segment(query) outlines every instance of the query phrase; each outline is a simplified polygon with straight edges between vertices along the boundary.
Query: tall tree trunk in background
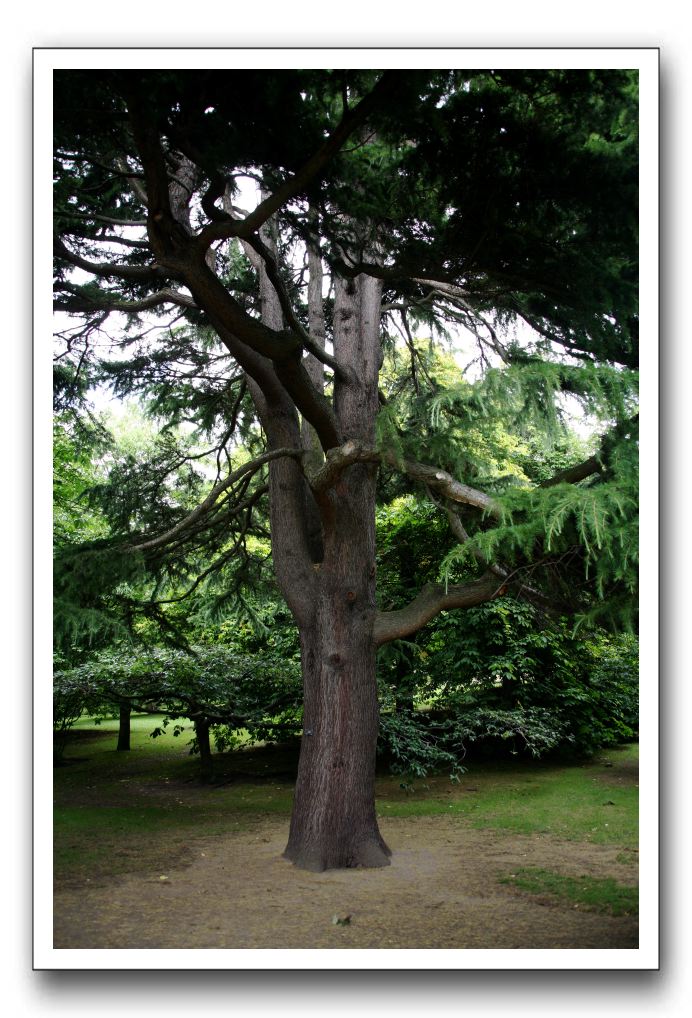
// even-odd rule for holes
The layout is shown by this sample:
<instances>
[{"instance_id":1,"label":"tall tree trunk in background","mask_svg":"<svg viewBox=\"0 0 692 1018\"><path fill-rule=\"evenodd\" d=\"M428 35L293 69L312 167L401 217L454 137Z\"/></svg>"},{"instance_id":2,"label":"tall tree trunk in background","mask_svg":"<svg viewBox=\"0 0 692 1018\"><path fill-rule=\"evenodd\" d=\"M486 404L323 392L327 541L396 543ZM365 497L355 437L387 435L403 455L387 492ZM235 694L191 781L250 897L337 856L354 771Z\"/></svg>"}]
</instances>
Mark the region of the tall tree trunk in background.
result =
<instances>
[{"instance_id":1,"label":"tall tree trunk in background","mask_svg":"<svg viewBox=\"0 0 692 1018\"><path fill-rule=\"evenodd\" d=\"M131 729L130 725L131 717L131 709L129 704L121 704L119 710L119 726L117 746L117 751L129 751L131 747L130 743L131 739Z\"/></svg>"},{"instance_id":2,"label":"tall tree trunk in background","mask_svg":"<svg viewBox=\"0 0 692 1018\"><path fill-rule=\"evenodd\" d=\"M210 727L209 722L205 720L195 720L195 732L200 758L200 770L201 780L206 783L212 782L213 774L213 765L209 731Z\"/></svg>"}]
</instances>

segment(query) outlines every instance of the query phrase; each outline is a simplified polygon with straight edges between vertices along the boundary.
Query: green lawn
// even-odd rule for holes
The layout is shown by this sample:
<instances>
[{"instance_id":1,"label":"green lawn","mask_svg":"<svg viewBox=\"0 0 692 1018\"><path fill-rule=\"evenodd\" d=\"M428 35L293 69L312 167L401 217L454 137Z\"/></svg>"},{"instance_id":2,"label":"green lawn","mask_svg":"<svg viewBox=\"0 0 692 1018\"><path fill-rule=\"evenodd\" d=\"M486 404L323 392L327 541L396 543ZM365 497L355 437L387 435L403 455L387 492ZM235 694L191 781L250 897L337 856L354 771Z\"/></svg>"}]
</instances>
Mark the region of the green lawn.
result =
<instances>
[{"instance_id":1,"label":"green lawn","mask_svg":"<svg viewBox=\"0 0 692 1018\"><path fill-rule=\"evenodd\" d=\"M632 915L638 912L638 887L622 885L611 878L596 878L585 875L574 877L536 868L524 868L500 881L535 894L546 895L553 899L566 900L585 910L617 915Z\"/></svg>"},{"instance_id":2,"label":"green lawn","mask_svg":"<svg viewBox=\"0 0 692 1018\"><path fill-rule=\"evenodd\" d=\"M267 813L291 814L293 761L272 750L244 753L214 754L219 766L219 784L204 787L198 780L199 757L190 756L191 724L176 738L170 725L161 737L150 738L163 719L156 715L135 715L131 720L131 751L117 752L118 719L107 719L96 725L92 719L83 718L75 725L65 755L65 765L54 769L55 810L54 815L54 863L56 880L82 882L139 870L166 869L185 860L194 837L224 835L246 829ZM272 780L278 769L279 780Z\"/></svg>"},{"instance_id":3,"label":"green lawn","mask_svg":"<svg viewBox=\"0 0 692 1018\"><path fill-rule=\"evenodd\" d=\"M448 814L477 828L496 828L523 834L546 834L562 839L617 844L627 849L636 846L638 838L638 784L636 776L638 745L632 744L610 749L586 764L568 766L535 762L527 762L501 766L484 764L476 765L455 784L440 778L428 779L427 784L411 793L391 793L378 802L378 811L383 816L408 816Z\"/></svg>"}]
</instances>

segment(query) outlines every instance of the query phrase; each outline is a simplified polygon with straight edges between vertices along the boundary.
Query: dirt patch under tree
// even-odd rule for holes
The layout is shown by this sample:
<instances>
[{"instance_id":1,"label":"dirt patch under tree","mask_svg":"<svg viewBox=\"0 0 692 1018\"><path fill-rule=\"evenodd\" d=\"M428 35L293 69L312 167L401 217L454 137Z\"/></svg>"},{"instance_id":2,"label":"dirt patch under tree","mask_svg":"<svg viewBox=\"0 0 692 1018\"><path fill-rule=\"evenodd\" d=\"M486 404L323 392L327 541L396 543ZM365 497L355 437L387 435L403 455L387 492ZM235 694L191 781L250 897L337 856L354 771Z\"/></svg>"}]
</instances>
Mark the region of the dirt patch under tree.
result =
<instances>
[{"instance_id":1,"label":"dirt patch under tree","mask_svg":"<svg viewBox=\"0 0 692 1018\"><path fill-rule=\"evenodd\" d=\"M417 948L496 949L637 948L638 928L636 917L601 915L567 903L525 893L499 880L525 867L538 867L569 875L610 876L625 884L635 884L637 869L618 860L616 847L560 841L544 835L528 837L488 830L472 830L451 817L383 818L380 829L393 852L390 868L312 873L299 870L280 857L288 835L286 818L265 818L251 828L220 837L190 838L184 863L178 854L175 867L158 873L131 875L92 885L65 886L55 891L55 948L305 948ZM351 918L335 925L334 917Z\"/></svg>"}]
</instances>

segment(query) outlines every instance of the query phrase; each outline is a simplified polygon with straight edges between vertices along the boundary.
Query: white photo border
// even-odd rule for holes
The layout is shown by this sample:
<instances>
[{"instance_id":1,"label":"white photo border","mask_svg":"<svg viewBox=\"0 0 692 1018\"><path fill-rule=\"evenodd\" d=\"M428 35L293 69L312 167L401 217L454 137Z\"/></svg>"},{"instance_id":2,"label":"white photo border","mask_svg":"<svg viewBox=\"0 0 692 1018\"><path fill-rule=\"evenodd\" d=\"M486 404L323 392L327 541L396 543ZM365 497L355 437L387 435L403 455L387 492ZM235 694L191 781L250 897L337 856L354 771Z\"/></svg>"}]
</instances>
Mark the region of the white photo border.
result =
<instances>
[{"instance_id":1,"label":"white photo border","mask_svg":"<svg viewBox=\"0 0 692 1018\"><path fill-rule=\"evenodd\" d=\"M119 48L115 47L37 48L34 52L34 721L34 968L38 970L408 970L650 970L659 968L659 602L658 509L659 447L659 50L653 47L439 48L367 47ZM50 678L52 671L52 595L49 571L52 517L51 362L46 349L46 337L52 333L52 169L52 72L59 69L182 68L305 68L507 68L638 69L640 82L640 334L647 338L641 349L640 493L642 533L650 536L641 544L640 657L640 811L640 940L638 949L550 950L537 949L515 950L279 950L229 949L149 950L53 949L52 872L52 762L49 750L52 721Z\"/></svg>"}]
</instances>

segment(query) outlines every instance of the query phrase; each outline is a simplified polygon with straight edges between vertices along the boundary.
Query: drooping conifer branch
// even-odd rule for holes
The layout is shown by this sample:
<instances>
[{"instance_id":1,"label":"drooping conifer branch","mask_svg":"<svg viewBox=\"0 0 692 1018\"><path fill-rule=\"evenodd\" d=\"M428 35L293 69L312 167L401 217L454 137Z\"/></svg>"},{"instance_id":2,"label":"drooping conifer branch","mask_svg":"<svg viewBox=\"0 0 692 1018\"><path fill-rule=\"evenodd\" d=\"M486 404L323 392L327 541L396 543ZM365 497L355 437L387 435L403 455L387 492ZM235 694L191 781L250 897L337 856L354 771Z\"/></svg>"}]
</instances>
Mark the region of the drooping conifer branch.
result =
<instances>
[{"instance_id":1,"label":"drooping conifer branch","mask_svg":"<svg viewBox=\"0 0 692 1018\"><path fill-rule=\"evenodd\" d=\"M84 258L69 250L60 236L54 235L53 245L55 256L96 276L119 279L135 282L153 282L161 280L162 274L157 266L139 266L123 263L94 262Z\"/></svg>"},{"instance_id":2,"label":"drooping conifer branch","mask_svg":"<svg viewBox=\"0 0 692 1018\"><path fill-rule=\"evenodd\" d=\"M169 304L185 308L196 308L197 304L190 295L165 287L140 299L120 299L101 289L97 294L93 289L86 289L70 284L63 284L62 287L66 295L56 299L53 304L54 310L78 314L87 314L98 311L132 313L144 311Z\"/></svg>"},{"instance_id":3,"label":"drooping conifer branch","mask_svg":"<svg viewBox=\"0 0 692 1018\"><path fill-rule=\"evenodd\" d=\"M210 512L218 500L225 491L239 480L248 474L255 473L265 464L282 457L299 458L301 454L300 450L288 449L278 449L266 453L244 464L215 486L201 504L181 521L165 533L155 538L131 546L131 550L141 552L153 550L168 544L194 525L201 518Z\"/></svg>"}]
</instances>

